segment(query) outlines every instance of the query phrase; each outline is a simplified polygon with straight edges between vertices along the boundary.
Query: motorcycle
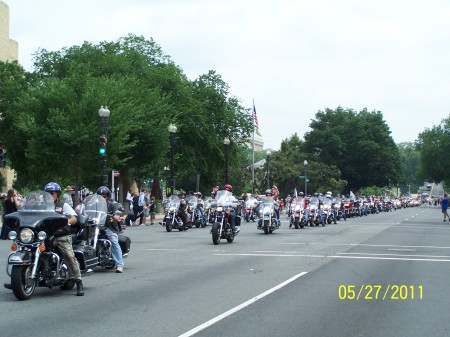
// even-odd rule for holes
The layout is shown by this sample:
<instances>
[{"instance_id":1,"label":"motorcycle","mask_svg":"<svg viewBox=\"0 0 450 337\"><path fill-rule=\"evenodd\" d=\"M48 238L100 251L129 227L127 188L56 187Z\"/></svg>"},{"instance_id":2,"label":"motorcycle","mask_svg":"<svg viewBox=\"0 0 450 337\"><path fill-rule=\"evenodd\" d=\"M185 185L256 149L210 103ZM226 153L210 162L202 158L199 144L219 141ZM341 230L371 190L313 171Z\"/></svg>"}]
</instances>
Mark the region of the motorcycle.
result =
<instances>
[{"instance_id":1,"label":"motorcycle","mask_svg":"<svg viewBox=\"0 0 450 337\"><path fill-rule=\"evenodd\" d=\"M261 201L259 208L260 208L259 213L259 219L257 228L264 231L266 235L273 233L273 231L279 228L280 224L279 220L275 217L275 204L273 199L269 198L263 198Z\"/></svg>"},{"instance_id":2,"label":"motorcycle","mask_svg":"<svg viewBox=\"0 0 450 337\"><path fill-rule=\"evenodd\" d=\"M202 224L202 219L200 219L199 214L197 208L198 204L198 200L197 197L193 196L189 196L187 199L188 207L188 213L189 221L193 224L194 224L196 228L199 228Z\"/></svg>"},{"instance_id":3,"label":"motorcycle","mask_svg":"<svg viewBox=\"0 0 450 337\"><path fill-rule=\"evenodd\" d=\"M334 217L335 215L333 209L333 204L331 199L327 198L325 198L323 202L323 215L326 223L329 224L330 224L335 221Z\"/></svg>"},{"instance_id":4,"label":"motorcycle","mask_svg":"<svg viewBox=\"0 0 450 337\"><path fill-rule=\"evenodd\" d=\"M68 219L65 215L55 212L55 205L52 196L46 191L34 191L27 195L18 211L5 216L5 220L12 229L8 235L9 239L14 241L10 248L14 251L8 255L7 264L7 273L11 278L12 291L18 300L26 300L32 297L36 287L59 287L64 290L69 290L73 288L76 280L70 279L67 264L59 254L57 248L53 246L53 240L58 229L68 224ZM79 244L84 238L84 229L86 225L86 216L78 215L78 224L70 226L74 244L73 249L80 266L80 271L85 271L97 265L97 259L93 247Z\"/></svg>"},{"instance_id":5,"label":"motorcycle","mask_svg":"<svg viewBox=\"0 0 450 337\"><path fill-rule=\"evenodd\" d=\"M226 190L222 190L217 192L215 200L212 202L211 207L215 209L213 217L213 223L211 231L212 239L214 245L218 245L221 239L226 239L230 243L234 242L234 237L239 233L240 229L239 227L241 219L239 215L235 217L235 226L236 232L233 234L230 222L231 211L234 211L232 207L236 205L233 198L232 193Z\"/></svg>"},{"instance_id":6,"label":"motorcycle","mask_svg":"<svg viewBox=\"0 0 450 337\"><path fill-rule=\"evenodd\" d=\"M315 197L311 197L309 201L308 206L308 221L310 226L319 226L319 225L321 221L319 213L319 199Z\"/></svg>"},{"instance_id":7,"label":"motorcycle","mask_svg":"<svg viewBox=\"0 0 450 337\"><path fill-rule=\"evenodd\" d=\"M163 220L160 224L166 228L167 232L171 232L173 228L174 229L178 229L180 231L188 230L188 228L183 222L180 216L179 211L181 200L177 195L172 195L166 203L165 208L165 216Z\"/></svg>"},{"instance_id":8,"label":"motorcycle","mask_svg":"<svg viewBox=\"0 0 450 337\"><path fill-rule=\"evenodd\" d=\"M249 196L245 202L245 220L246 222L253 221L253 223L256 219L256 217L255 210L258 204L258 203L257 199L252 196Z\"/></svg>"},{"instance_id":9,"label":"motorcycle","mask_svg":"<svg viewBox=\"0 0 450 337\"><path fill-rule=\"evenodd\" d=\"M294 226L296 228L294 229L303 228L307 222L304 211L304 202L303 198L297 197L293 199L290 205L290 214L289 218L290 222L290 227Z\"/></svg>"},{"instance_id":10,"label":"motorcycle","mask_svg":"<svg viewBox=\"0 0 450 337\"><path fill-rule=\"evenodd\" d=\"M88 216L87 224L85 228L88 245L92 247L95 251L95 255L97 258L97 266L107 269L111 269L115 267L115 263L113 258L111 249L112 245L106 234L105 225L108 220L107 204L104 198L99 195L95 194L87 197L83 200L83 208L82 212ZM126 235L119 234L118 239L122 252L122 257L126 258L130 250L131 241ZM122 215L120 209L115 212L118 216Z\"/></svg>"}]
</instances>

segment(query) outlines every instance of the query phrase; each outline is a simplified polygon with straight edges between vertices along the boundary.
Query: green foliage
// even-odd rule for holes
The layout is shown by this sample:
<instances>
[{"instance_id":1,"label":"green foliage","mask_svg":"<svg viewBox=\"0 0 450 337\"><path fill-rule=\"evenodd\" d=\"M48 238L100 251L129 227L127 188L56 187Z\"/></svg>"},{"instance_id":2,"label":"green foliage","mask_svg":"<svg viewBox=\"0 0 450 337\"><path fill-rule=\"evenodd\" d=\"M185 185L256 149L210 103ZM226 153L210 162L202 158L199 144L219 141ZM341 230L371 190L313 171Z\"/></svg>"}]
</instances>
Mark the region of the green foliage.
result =
<instances>
[{"instance_id":1,"label":"green foliage","mask_svg":"<svg viewBox=\"0 0 450 337\"><path fill-rule=\"evenodd\" d=\"M223 139L227 136L231 141L229 155L230 171L240 169L239 148L249 136L252 126L251 114L241 106L236 98L229 97L228 86L213 70L193 81L189 81L183 73L152 39L130 35L115 42L102 42L96 45L86 42L82 45L51 52L41 48L35 55L35 72L28 74L16 64L0 63L0 126L5 132L5 144L16 144L9 152L10 164L17 172L19 186L40 187L49 180L57 181L63 185L73 182L95 188L101 183L102 159L98 154L99 137L102 133L98 111L101 105L107 106L111 112L107 136L107 159L108 169L114 169L133 179L160 179L164 167L169 166L170 152L168 125L173 122L178 128L175 145L175 176L177 188L192 189L198 173L205 189L220 182L224 163Z\"/></svg>"},{"instance_id":2,"label":"green foliage","mask_svg":"<svg viewBox=\"0 0 450 337\"><path fill-rule=\"evenodd\" d=\"M402 181L402 172L399 157L399 152L390 134L389 128L383 119L381 112L369 112L365 109L359 112L339 107L335 110L327 109L316 114L316 119L310 123L311 131L305 134L305 150L309 157L328 165L336 166L342 173L342 178L348 182L346 191L355 190L365 186L385 186L389 181L396 183Z\"/></svg>"},{"instance_id":3,"label":"green foliage","mask_svg":"<svg viewBox=\"0 0 450 337\"><path fill-rule=\"evenodd\" d=\"M448 154L450 153L450 117L442 121L440 125L434 126L430 129L426 129L421 133L416 141L416 148L420 153L420 157L419 176L424 180L432 181L438 183L443 181L446 185L450 185L450 158Z\"/></svg>"},{"instance_id":4,"label":"green foliage","mask_svg":"<svg viewBox=\"0 0 450 337\"><path fill-rule=\"evenodd\" d=\"M381 187L373 186L371 187L365 187L360 189L357 193L358 195L369 196L376 196L378 197L384 195L384 189Z\"/></svg>"},{"instance_id":5,"label":"green foliage","mask_svg":"<svg viewBox=\"0 0 450 337\"><path fill-rule=\"evenodd\" d=\"M406 185L412 185L410 184L419 185L421 181L418 176L418 171L420 163L420 152L416 150L414 142L405 142L403 143L397 144L399 150L400 158L401 163L403 170L404 181L400 182Z\"/></svg>"}]
</instances>

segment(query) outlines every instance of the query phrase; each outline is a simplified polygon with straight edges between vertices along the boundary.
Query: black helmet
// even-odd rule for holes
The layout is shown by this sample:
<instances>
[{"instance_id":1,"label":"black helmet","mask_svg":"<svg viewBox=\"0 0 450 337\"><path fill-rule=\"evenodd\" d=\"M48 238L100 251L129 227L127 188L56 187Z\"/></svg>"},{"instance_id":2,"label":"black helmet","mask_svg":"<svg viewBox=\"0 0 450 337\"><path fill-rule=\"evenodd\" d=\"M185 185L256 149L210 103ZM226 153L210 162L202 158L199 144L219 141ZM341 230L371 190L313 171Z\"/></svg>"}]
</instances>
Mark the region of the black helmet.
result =
<instances>
[{"instance_id":1,"label":"black helmet","mask_svg":"<svg viewBox=\"0 0 450 337\"><path fill-rule=\"evenodd\" d=\"M111 192L108 187L104 186L100 186L102 187L99 187L96 193L96 194L104 196L108 196L109 197L111 196Z\"/></svg>"}]
</instances>

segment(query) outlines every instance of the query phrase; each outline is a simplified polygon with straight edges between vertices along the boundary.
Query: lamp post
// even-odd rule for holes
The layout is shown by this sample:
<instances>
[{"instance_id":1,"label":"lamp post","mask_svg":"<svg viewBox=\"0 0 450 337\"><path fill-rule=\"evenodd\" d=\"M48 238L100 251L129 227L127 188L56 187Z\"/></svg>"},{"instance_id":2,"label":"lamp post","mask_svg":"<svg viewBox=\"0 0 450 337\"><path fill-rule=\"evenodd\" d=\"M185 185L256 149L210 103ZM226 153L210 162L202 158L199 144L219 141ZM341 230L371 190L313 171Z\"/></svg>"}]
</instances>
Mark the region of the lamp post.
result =
<instances>
[{"instance_id":1,"label":"lamp post","mask_svg":"<svg viewBox=\"0 0 450 337\"><path fill-rule=\"evenodd\" d=\"M168 126L168 130L170 134L170 141L171 153L170 172L171 179L170 180L170 185L171 195L173 195L174 191L175 184L174 175L174 148L175 134L177 131L177 127L173 124L172 123Z\"/></svg>"},{"instance_id":2,"label":"lamp post","mask_svg":"<svg viewBox=\"0 0 450 337\"><path fill-rule=\"evenodd\" d=\"M228 153L230 141L230 139L226 138L224 138L223 142L225 150L225 182L223 183L227 184L228 182Z\"/></svg>"},{"instance_id":3,"label":"lamp post","mask_svg":"<svg viewBox=\"0 0 450 337\"><path fill-rule=\"evenodd\" d=\"M100 154L102 155L103 159L103 167L102 171L103 177L103 185L108 186L107 162L106 144L107 140L108 123L110 114L110 112L107 106L103 107L102 105L98 112L101 120L102 132L101 143L103 143L104 141L103 147L100 148Z\"/></svg>"},{"instance_id":4,"label":"lamp post","mask_svg":"<svg viewBox=\"0 0 450 337\"><path fill-rule=\"evenodd\" d=\"M305 175L304 173L305 183L305 197L307 197L307 184L308 180L307 177L308 165L308 161L306 160L305 159L303 163L304 165L304 171Z\"/></svg>"},{"instance_id":5,"label":"lamp post","mask_svg":"<svg viewBox=\"0 0 450 337\"><path fill-rule=\"evenodd\" d=\"M270 160L270 156L271 152L269 151L267 151L267 160L266 158L267 164L267 173L266 171L267 177L267 189L270 189L270 166L269 168Z\"/></svg>"}]
</instances>

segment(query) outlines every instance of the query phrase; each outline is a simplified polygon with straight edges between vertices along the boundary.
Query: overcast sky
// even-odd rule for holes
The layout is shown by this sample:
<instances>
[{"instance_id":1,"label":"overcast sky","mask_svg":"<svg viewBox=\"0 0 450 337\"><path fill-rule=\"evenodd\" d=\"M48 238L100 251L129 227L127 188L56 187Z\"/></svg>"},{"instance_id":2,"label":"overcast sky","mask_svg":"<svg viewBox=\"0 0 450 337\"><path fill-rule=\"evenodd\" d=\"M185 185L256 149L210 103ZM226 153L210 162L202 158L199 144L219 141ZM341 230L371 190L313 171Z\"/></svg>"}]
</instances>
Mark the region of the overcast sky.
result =
<instances>
[{"instance_id":1,"label":"overcast sky","mask_svg":"<svg viewBox=\"0 0 450 337\"><path fill-rule=\"evenodd\" d=\"M10 8L10 37L19 43L19 61L27 70L32 71L32 55L39 48L55 51L87 41L96 44L101 41L114 41L131 33L154 39L191 80L214 69L230 87L230 94L239 98L244 106L250 108L254 99L265 148L279 149L281 141L296 133L301 137L309 130L309 124L317 111L340 106L358 111L365 108L382 112L396 142L414 141L422 130L438 124L450 114L450 0L276 0L84 0L72 1L50 0L3 0Z\"/></svg>"}]
</instances>

